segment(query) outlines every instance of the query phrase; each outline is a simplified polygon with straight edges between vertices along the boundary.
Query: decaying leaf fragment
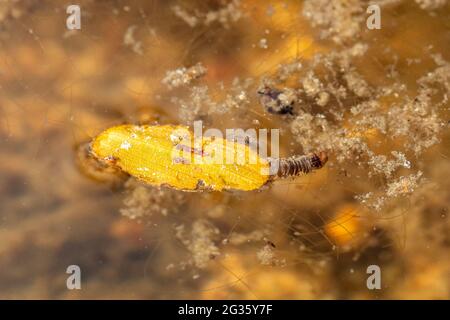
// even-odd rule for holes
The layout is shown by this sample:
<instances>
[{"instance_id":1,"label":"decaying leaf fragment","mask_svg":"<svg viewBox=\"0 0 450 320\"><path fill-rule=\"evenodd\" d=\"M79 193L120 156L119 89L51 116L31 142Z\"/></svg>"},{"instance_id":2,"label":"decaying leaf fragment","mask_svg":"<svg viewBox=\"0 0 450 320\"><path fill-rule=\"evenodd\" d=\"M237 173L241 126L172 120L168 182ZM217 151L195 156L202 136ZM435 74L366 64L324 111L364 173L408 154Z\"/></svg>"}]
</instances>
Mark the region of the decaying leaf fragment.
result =
<instances>
[{"instance_id":1,"label":"decaying leaf fragment","mask_svg":"<svg viewBox=\"0 0 450 320\"><path fill-rule=\"evenodd\" d=\"M202 139L201 146L193 147L193 136L187 127L170 125L158 126L148 126L122 125L108 129L95 138L92 144L92 151L96 157L111 162L125 171L143 181L153 185L168 185L176 189L187 190L209 189L220 191L224 189L251 190L259 188L267 182L269 176L260 173L269 167L268 161L258 157L257 153L246 145L242 145L221 139ZM249 163L240 164L236 163L227 164L225 158L226 152L234 153L244 158L254 157L257 161L253 164ZM213 153L222 147L223 151L222 161L214 161L218 155Z\"/></svg>"}]
</instances>

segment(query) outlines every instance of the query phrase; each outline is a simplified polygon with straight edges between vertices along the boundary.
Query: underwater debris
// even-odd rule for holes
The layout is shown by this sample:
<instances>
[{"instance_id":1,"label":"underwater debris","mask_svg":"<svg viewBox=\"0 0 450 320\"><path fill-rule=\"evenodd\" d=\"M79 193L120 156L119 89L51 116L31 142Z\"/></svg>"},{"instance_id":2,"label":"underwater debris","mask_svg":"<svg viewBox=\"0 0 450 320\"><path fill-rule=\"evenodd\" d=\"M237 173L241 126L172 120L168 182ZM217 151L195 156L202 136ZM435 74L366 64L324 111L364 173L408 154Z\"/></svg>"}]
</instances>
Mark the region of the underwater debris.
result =
<instances>
[{"instance_id":1,"label":"underwater debris","mask_svg":"<svg viewBox=\"0 0 450 320\"><path fill-rule=\"evenodd\" d=\"M176 213L181 203L183 203L183 197L182 193L175 192L167 188L150 187L150 186L143 185L133 179L130 179L124 184L127 191L125 199L123 201L124 206L120 210L121 214L133 220L139 220L150 217L156 214L161 214L166 217L170 213Z\"/></svg>"},{"instance_id":2,"label":"underwater debris","mask_svg":"<svg viewBox=\"0 0 450 320\"><path fill-rule=\"evenodd\" d=\"M175 15L176 16L182 20L192 28L196 26L199 22L199 18L193 15L189 14L186 10L181 7L177 5L176 5L172 7L172 10Z\"/></svg>"},{"instance_id":3,"label":"underwater debris","mask_svg":"<svg viewBox=\"0 0 450 320\"><path fill-rule=\"evenodd\" d=\"M266 38L261 38L263 39L260 39L258 43L258 47L262 49L268 49L268 42Z\"/></svg>"},{"instance_id":4,"label":"underwater debris","mask_svg":"<svg viewBox=\"0 0 450 320\"><path fill-rule=\"evenodd\" d=\"M255 230L245 234L244 233L240 233L234 232L230 235L230 237L223 240L224 245L225 244L229 243L233 245L240 245L254 241L260 241L262 240L270 234L270 231L265 229L266 230Z\"/></svg>"},{"instance_id":5,"label":"underwater debris","mask_svg":"<svg viewBox=\"0 0 450 320\"><path fill-rule=\"evenodd\" d=\"M417 189L423 184L423 171L419 171L406 176L401 176L398 178L394 178L392 177L387 180L385 188L376 192L368 192L364 194L356 195L355 199L367 207L372 209L376 211L380 211L388 202L396 198L404 196L410 196Z\"/></svg>"},{"instance_id":6,"label":"underwater debris","mask_svg":"<svg viewBox=\"0 0 450 320\"><path fill-rule=\"evenodd\" d=\"M367 167L367 178L384 175L386 179L384 193L365 195L358 198L366 204L379 210L389 197L386 193L388 184L395 182L397 169L411 169L412 165L406 156L413 152L417 158L427 149L440 142L440 135L445 127L445 122L438 110L447 104L450 90L450 80L449 63L439 54L429 54L436 65L435 69L427 72L417 80L418 86L415 97L408 93L409 88L402 82L377 85L368 82L363 72L359 71L358 58L363 56L368 49L367 44L358 42L348 49L315 54L310 63L290 69L286 72L281 66L274 78L266 79L266 83L280 85L291 84L290 90L295 91L297 101L301 101L302 108L295 111L295 117L288 119L294 138L305 153L315 150L324 150L333 154L338 164L343 165L350 160L361 167ZM397 150L380 150L382 137L391 142L400 138L403 146ZM391 71L395 71L395 58ZM385 101L390 101L388 108ZM297 81L297 86L291 85ZM279 95L276 91L274 96Z\"/></svg>"},{"instance_id":7,"label":"underwater debris","mask_svg":"<svg viewBox=\"0 0 450 320\"><path fill-rule=\"evenodd\" d=\"M197 64L188 68L184 67L179 68L175 70L167 71L165 77L161 82L166 85L170 89L188 85L194 80L199 78L203 76L207 73L207 69L201 63L197 63Z\"/></svg>"},{"instance_id":8,"label":"underwater debris","mask_svg":"<svg viewBox=\"0 0 450 320\"><path fill-rule=\"evenodd\" d=\"M320 27L320 39L330 38L336 43L340 44L350 40L354 40L360 35L361 29L361 25L365 18L363 14L365 13L364 3L359 0L342 1L324 0L306 0L304 3L303 14L310 22L313 27Z\"/></svg>"},{"instance_id":9,"label":"underwater debris","mask_svg":"<svg viewBox=\"0 0 450 320\"><path fill-rule=\"evenodd\" d=\"M358 34L336 45L329 35L325 42L315 36L327 27L312 28L310 21L299 15L305 1L290 0L268 3L243 0L241 10L251 18L240 20L226 31L218 20L206 27L201 16L192 29L169 9L176 4L193 16L222 8L227 1L82 1L82 18L88 30L65 39L64 23L65 11L57 1L4 0L4 7L33 3L20 19L1 19L2 59L0 108L2 145L2 193L0 297L9 298L114 298L196 299L217 294L226 299L299 299L448 298L450 292L448 255L450 239L449 196L449 102L440 99L445 93L446 68L441 64L435 67L424 49L433 44L428 53L442 53L442 58L449 59L448 7L426 13L412 0L380 0L375 3L399 3L382 9L382 30L368 31L363 20ZM259 192L224 192L187 193L169 188L150 186L131 177L123 190L115 190L86 179L74 170L71 147L118 123L149 124L189 124L201 118L209 128L251 127L280 129L280 153L287 156L325 149L331 156L329 167L312 175L281 181ZM221 254L200 271L213 249L193 259L191 251L175 236L173 225L185 224L185 240L197 236L192 224L199 218L208 218L221 232L208 237ZM256 93L262 77L269 77L268 87L296 92L293 116L278 116L263 111ZM201 61L211 74L171 90L161 82L167 71L190 66ZM380 211L357 211L361 226L352 231L349 220L337 218L341 204L356 205L353 195L373 193L367 204L387 203ZM61 264L78 263L90 276L83 278L84 291L61 290ZM424 172L414 192L389 199L386 195L388 185L419 170ZM373 263L381 266L383 290L367 290L365 267ZM123 44L125 30L135 24L134 39L141 42L145 56L140 56ZM257 253L264 257L276 254L288 260L287 268L261 266ZM422 84L416 83L421 74L433 97L414 102ZM348 53L352 41L365 40L354 50L368 48L364 57ZM234 77L254 79L251 87L229 85ZM353 236L360 235L361 239L347 251L338 243ZM139 118L137 109L161 106L165 112L146 112L146 119ZM181 196L187 201L180 207L166 194ZM256 47L260 38L268 38L269 48L265 50ZM264 237L275 241L277 249L265 248ZM133 141L127 138L123 152L133 152ZM402 128L403 114L409 114L412 125ZM99 166L107 169L129 176L117 166ZM427 152L435 137L443 140ZM434 123L445 120L445 131ZM394 151L404 156L404 161L392 155ZM150 33L153 28L158 31L158 40ZM375 1L359 0L366 7ZM393 188L393 194L409 189ZM177 268L188 259L185 269Z\"/></svg>"},{"instance_id":10,"label":"underwater debris","mask_svg":"<svg viewBox=\"0 0 450 320\"><path fill-rule=\"evenodd\" d=\"M220 99L219 99L214 95L214 91L216 88L205 85L188 86L189 96L186 98L171 97L171 102L179 106L180 112L179 110L180 119L185 123L190 123L196 120L200 117L216 115L222 115L240 109L245 109L250 106L251 102L250 95L247 93L254 82L254 79L250 78L241 79L236 77L232 81L231 85L227 86L222 83L218 83L218 88L222 91L227 92L226 96Z\"/></svg>"},{"instance_id":11,"label":"underwater debris","mask_svg":"<svg viewBox=\"0 0 450 320\"><path fill-rule=\"evenodd\" d=\"M421 9L428 10L435 10L445 6L448 2L448 0L415 0L415 2L419 5Z\"/></svg>"},{"instance_id":12,"label":"underwater debris","mask_svg":"<svg viewBox=\"0 0 450 320\"><path fill-rule=\"evenodd\" d=\"M295 92L291 89L287 89L284 91L272 88L266 86L256 92L260 95L260 102L263 107L266 111L270 113L281 114L289 114L293 115L294 104L297 98Z\"/></svg>"},{"instance_id":13,"label":"underwater debris","mask_svg":"<svg viewBox=\"0 0 450 320\"><path fill-rule=\"evenodd\" d=\"M393 160L387 160L387 157L384 155L374 155L369 159L368 164L373 167L374 172L384 174L389 179L395 171L400 167L407 168L411 168L411 163L408 161L403 153L396 151L391 152L395 159ZM371 171L368 175L371 176Z\"/></svg>"},{"instance_id":14,"label":"underwater debris","mask_svg":"<svg viewBox=\"0 0 450 320\"><path fill-rule=\"evenodd\" d=\"M288 78L300 72L303 66L300 60L298 59L293 59L295 60L286 63L280 64L278 67L276 78L280 82L286 81Z\"/></svg>"},{"instance_id":15,"label":"underwater debris","mask_svg":"<svg viewBox=\"0 0 450 320\"><path fill-rule=\"evenodd\" d=\"M0 12L0 23L4 23L10 20L18 19L28 12L34 6L36 1L30 0L23 0L19 1L17 0L15 1L1 1Z\"/></svg>"},{"instance_id":16,"label":"underwater debris","mask_svg":"<svg viewBox=\"0 0 450 320\"><path fill-rule=\"evenodd\" d=\"M198 219L192 223L189 235L186 234L185 225L175 226L176 236L190 252L191 258L187 263L193 265L198 268L205 268L211 260L220 255L220 251L218 247L215 243L215 241L218 237L220 233L218 229L208 221L204 219Z\"/></svg>"},{"instance_id":17,"label":"underwater debris","mask_svg":"<svg viewBox=\"0 0 450 320\"><path fill-rule=\"evenodd\" d=\"M201 85L203 86L194 86L190 87L190 93L188 101L178 98L172 98L171 101L173 103L179 105L180 111L179 110L180 118L184 119L185 123L190 123L198 117L201 112L204 105L207 105L215 108L216 104L211 98L209 94L209 90L208 86Z\"/></svg>"},{"instance_id":18,"label":"underwater debris","mask_svg":"<svg viewBox=\"0 0 450 320\"><path fill-rule=\"evenodd\" d=\"M175 15L186 23L192 28L201 25L208 26L215 22L219 23L226 29L230 28L230 24L239 20L244 15L240 9L241 1L239 0L232 0L231 2L225 3L222 7L217 10L213 10L206 12L201 12L196 9L194 13L190 13L185 9L178 5L173 6L172 10Z\"/></svg>"},{"instance_id":19,"label":"underwater debris","mask_svg":"<svg viewBox=\"0 0 450 320\"><path fill-rule=\"evenodd\" d=\"M142 42L138 41L134 38L134 34L137 27L136 25L133 25L129 26L124 35L123 42L123 44L127 47L131 48L136 54L143 55L143 53Z\"/></svg>"},{"instance_id":20,"label":"underwater debris","mask_svg":"<svg viewBox=\"0 0 450 320\"><path fill-rule=\"evenodd\" d=\"M392 182L388 184L386 194L389 197L396 197L402 195L407 195L412 193L418 186L421 178L423 174L420 170L416 174L412 174L407 176L403 176Z\"/></svg>"},{"instance_id":21,"label":"underwater debris","mask_svg":"<svg viewBox=\"0 0 450 320\"><path fill-rule=\"evenodd\" d=\"M284 259L279 259L276 257L275 248L270 244L265 244L256 254L257 258L261 265L280 266L285 266L286 264L286 260Z\"/></svg>"}]
</instances>

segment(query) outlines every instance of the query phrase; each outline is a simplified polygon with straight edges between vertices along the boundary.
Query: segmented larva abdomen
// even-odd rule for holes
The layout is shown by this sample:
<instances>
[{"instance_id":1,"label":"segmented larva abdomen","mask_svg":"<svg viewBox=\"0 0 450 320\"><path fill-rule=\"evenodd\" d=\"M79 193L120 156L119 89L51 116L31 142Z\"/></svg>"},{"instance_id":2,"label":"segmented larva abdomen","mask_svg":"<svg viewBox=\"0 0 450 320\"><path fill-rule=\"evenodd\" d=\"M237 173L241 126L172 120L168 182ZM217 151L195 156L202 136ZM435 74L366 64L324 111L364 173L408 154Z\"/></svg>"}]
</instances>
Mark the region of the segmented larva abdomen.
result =
<instances>
[{"instance_id":1,"label":"segmented larva abdomen","mask_svg":"<svg viewBox=\"0 0 450 320\"><path fill-rule=\"evenodd\" d=\"M314 170L322 168L328 159L326 152L321 152L317 154L299 156L295 156L288 158L280 159L279 162L279 169L278 167L277 177L281 178L292 177L300 175L301 173L305 174L309 173Z\"/></svg>"}]
</instances>

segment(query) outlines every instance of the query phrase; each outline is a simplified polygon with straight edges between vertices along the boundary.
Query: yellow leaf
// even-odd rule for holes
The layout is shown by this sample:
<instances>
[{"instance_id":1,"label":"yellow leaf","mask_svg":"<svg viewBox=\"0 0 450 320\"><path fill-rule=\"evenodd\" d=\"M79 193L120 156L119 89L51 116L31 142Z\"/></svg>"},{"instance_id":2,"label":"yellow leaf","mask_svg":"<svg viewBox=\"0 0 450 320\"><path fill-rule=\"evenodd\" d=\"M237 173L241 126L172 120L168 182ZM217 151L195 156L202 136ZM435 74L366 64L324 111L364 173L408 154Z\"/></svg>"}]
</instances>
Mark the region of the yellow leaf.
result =
<instances>
[{"instance_id":1,"label":"yellow leaf","mask_svg":"<svg viewBox=\"0 0 450 320\"><path fill-rule=\"evenodd\" d=\"M215 139L202 137L198 146L192 133L187 127L170 125L156 126L150 126L120 125L106 130L96 137L92 144L92 152L98 158L105 161L110 161L127 173L149 184L160 186L165 185L181 190L194 191L205 189L220 191L226 189L245 190L245 191L257 189L264 185L269 179L268 173L270 164L267 160L260 158L256 152L248 146L216 137ZM226 161L227 154L242 161Z\"/></svg>"}]
</instances>

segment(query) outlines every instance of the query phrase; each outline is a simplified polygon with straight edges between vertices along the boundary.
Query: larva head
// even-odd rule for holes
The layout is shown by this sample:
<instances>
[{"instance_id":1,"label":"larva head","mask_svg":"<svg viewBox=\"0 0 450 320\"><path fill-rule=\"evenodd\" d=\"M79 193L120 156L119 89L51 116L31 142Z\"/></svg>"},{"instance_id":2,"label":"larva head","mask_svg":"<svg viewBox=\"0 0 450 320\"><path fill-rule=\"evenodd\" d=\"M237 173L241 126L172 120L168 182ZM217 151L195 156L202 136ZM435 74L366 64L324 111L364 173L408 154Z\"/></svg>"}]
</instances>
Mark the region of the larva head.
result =
<instances>
[{"instance_id":1,"label":"larva head","mask_svg":"<svg viewBox=\"0 0 450 320\"><path fill-rule=\"evenodd\" d=\"M318 153L316 153L314 154L312 160L312 165L315 169L319 169L323 167L328 160L328 156L326 152L322 151Z\"/></svg>"}]
</instances>

